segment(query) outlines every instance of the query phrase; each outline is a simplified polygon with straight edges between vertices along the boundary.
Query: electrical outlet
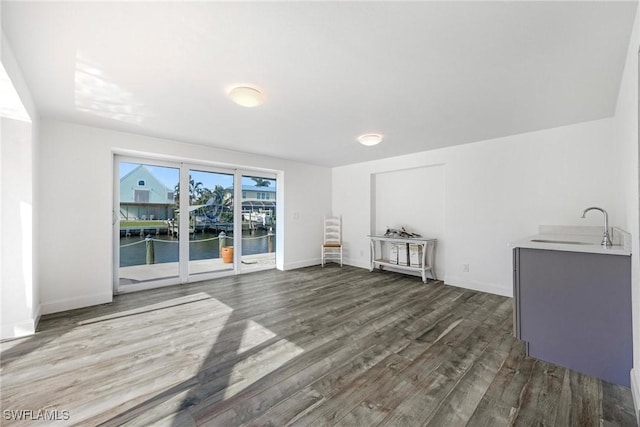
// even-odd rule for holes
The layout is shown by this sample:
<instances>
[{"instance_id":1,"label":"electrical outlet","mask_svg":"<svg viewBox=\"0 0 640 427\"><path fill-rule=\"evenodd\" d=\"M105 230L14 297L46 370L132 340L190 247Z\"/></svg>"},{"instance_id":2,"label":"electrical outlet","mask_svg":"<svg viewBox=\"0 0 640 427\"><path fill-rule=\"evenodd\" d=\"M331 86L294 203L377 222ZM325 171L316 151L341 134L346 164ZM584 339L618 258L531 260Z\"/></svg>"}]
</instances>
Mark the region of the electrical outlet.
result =
<instances>
[{"instance_id":1,"label":"electrical outlet","mask_svg":"<svg viewBox=\"0 0 640 427\"><path fill-rule=\"evenodd\" d=\"M470 271L469 264L463 264L462 267L462 271L464 272L468 272Z\"/></svg>"},{"instance_id":2,"label":"electrical outlet","mask_svg":"<svg viewBox=\"0 0 640 427\"><path fill-rule=\"evenodd\" d=\"M293 220L299 220L300 216L299 212L293 212Z\"/></svg>"}]
</instances>

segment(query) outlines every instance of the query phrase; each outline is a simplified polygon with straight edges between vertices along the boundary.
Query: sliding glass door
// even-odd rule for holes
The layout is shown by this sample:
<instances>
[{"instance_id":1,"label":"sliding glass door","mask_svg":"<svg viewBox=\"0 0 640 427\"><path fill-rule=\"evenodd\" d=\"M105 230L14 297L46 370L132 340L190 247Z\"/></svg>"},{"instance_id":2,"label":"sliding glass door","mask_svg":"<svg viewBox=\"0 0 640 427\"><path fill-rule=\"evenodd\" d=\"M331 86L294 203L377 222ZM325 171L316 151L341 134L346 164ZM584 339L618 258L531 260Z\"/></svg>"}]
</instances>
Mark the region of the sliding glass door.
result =
<instances>
[{"instance_id":1,"label":"sliding glass door","mask_svg":"<svg viewBox=\"0 0 640 427\"><path fill-rule=\"evenodd\" d=\"M116 292L124 292L171 284L183 283L241 272L275 268L276 236L276 175L249 172L199 165L116 156L114 170L114 288Z\"/></svg>"},{"instance_id":2,"label":"sliding glass door","mask_svg":"<svg viewBox=\"0 0 640 427\"><path fill-rule=\"evenodd\" d=\"M219 271L234 270L234 249L233 245L234 233L234 171L226 172L228 173L198 169L189 169L189 275L198 275Z\"/></svg>"},{"instance_id":3,"label":"sliding glass door","mask_svg":"<svg viewBox=\"0 0 640 427\"><path fill-rule=\"evenodd\" d=\"M275 267L276 237L276 204L277 184L275 176L252 174L242 174L241 180L242 184L242 248L241 267L242 271L249 271Z\"/></svg>"},{"instance_id":4,"label":"sliding glass door","mask_svg":"<svg viewBox=\"0 0 640 427\"><path fill-rule=\"evenodd\" d=\"M118 159L117 165L118 175L117 230L118 285L128 285L179 277L179 251L176 222L177 204L177 192L180 186L180 168L157 163L128 161Z\"/></svg>"}]
</instances>

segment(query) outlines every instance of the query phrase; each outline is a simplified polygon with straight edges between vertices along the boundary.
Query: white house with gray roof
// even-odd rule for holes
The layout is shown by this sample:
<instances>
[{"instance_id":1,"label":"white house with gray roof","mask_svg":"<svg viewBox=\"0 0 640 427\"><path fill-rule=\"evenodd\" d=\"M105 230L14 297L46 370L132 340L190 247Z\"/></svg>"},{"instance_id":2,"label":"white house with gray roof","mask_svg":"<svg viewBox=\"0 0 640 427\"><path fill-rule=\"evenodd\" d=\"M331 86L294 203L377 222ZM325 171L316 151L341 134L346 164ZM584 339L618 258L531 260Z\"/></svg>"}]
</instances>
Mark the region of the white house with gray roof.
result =
<instances>
[{"instance_id":1,"label":"white house with gray roof","mask_svg":"<svg viewBox=\"0 0 640 427\"><path fill-rule=\"evenodd\" d=\"M174 218L174 189L168 188L157 178L153 174L148 168L143 165L139 165L120 179L120 215L121 219L129 220L138 219L144 220L151 219L157 219L162 220Z\"/></svg>"}]
</instances>

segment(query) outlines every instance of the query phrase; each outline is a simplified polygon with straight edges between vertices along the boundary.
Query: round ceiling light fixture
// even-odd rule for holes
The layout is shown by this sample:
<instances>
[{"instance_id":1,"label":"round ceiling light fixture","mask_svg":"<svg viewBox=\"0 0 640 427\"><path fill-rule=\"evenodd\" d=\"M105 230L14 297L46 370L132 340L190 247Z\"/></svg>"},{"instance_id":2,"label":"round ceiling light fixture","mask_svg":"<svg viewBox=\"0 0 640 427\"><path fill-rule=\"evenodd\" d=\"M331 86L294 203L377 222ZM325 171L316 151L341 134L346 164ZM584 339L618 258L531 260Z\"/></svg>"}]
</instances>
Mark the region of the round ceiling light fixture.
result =
<instances>
[{"instance_id":1,"label":"round ceiling light fixture","mask_svg":"<svg viewBox=\"0 0 640 427\"><path fill-rule=\"evenodd\" d=\"M264 103L265 98L263 92L255 87L244 85L234 86L228 91L228 95L230 99L239 105L246 107L255 107L260 105Z\"/></svg>"},{"instance_id":2,"label":"round ceiling light fixture","mask_svg":"<svg viewBox=\"0 0 640 427\"><path fill-rule=\"evenodd\" d=\"M383 137L382 135L378 134L371 133L369 134L365 134L361 135L356 139L363 145L368 146L372 146L377 144L381 142Z\"/></svg>"}]
</instances>

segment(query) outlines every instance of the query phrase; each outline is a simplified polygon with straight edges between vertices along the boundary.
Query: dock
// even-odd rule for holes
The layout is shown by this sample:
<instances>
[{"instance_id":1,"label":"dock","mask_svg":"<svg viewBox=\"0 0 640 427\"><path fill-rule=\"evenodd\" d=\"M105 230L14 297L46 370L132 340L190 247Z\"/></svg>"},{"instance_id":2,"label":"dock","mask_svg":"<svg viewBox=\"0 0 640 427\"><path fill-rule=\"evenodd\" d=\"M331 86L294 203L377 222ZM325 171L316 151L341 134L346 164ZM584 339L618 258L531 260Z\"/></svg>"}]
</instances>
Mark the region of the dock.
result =
<instances>
[{"instance_id":1,"label":"dock","mask_svg":"<svg viewBox=\"0 0 640 427\"><path fill-rule=\"evenodd\" d=\"M120 280L120 284L130 284L176 276L178 271L178 262L159 263L158 264L123 267L119 268ZM243 273L275 268L275 253L263 253L265 254L245 255L242 256L242 260L241 269ZM188 261L190 274L200 274L233 270L233 264L229 263L224 263L221 258L216 258L212 259Z\"/></svg>"},{"instance_id":2,"label":"dock","mask_svg":"<svg viewBox=\"0 0 640 427\"><path fill-rule=\"evenodd\" d=\"M141 236L152 235L168 234L172 236L177 237L179 233L179 228L177 222L172 220L167 220L161 225L157 224L126 226L120 226L120 235L129 237L137 235ZM189 233L204 232L218 233L223 231L226 233L233 232L233 223L226 222L208 223L192 223L189 228ZM247 230L251 232L258 230L268 230L273 226L269 225L265 225L260 222L255 222L243 221L242 226L243 231Z\"/></svg>"}]
</instances>

